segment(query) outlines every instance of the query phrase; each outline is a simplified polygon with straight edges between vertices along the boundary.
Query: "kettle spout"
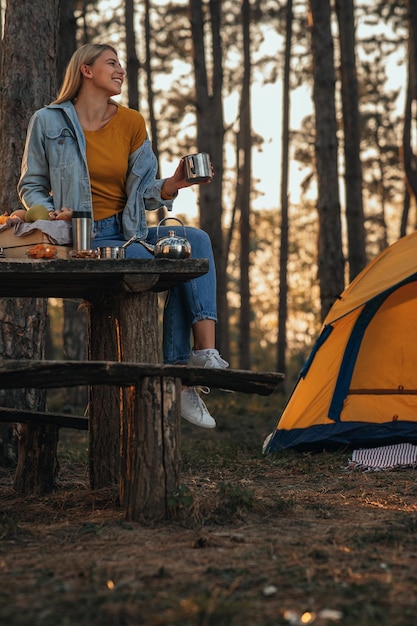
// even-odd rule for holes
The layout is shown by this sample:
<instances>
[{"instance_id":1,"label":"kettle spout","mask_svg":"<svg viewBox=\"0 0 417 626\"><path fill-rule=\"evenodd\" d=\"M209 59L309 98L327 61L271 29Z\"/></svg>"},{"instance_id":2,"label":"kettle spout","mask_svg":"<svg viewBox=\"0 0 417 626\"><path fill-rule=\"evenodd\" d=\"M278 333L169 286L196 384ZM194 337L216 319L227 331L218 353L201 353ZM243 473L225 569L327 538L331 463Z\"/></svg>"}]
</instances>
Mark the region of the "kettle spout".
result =
<instances>
[{"instance_id":1,"label":"kettle spout","mask_svg":"<svg viewBox=\"0 0 417 626\"><path fill-rule=\"evenodd\" d=\"M147 242L142 239L137 239L136 242L139 243L149 252L154 255L155 249L155 245L151 244Z\"/></svg>"}]
</instances>

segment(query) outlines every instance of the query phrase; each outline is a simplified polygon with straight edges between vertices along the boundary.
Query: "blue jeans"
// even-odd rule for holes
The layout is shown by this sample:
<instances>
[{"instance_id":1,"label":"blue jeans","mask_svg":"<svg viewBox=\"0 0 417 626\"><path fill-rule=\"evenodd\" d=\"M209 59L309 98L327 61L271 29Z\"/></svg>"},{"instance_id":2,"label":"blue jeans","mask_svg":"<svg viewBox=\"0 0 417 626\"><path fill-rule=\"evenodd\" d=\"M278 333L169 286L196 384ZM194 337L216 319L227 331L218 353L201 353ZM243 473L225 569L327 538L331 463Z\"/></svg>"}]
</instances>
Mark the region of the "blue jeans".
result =
<instances>
[{"instance_id":1,"label":"blue jeans","mask_svg":"<svg viewBox=\"0 0 417 626\"><path fill-rule=\"evenodd\" d=\"M216 274L213 253L210 238L204 231L187 226L185 230L185 236L191 244L191 258L205 258L209 260L209 271L204 275L173 287L168 292L164 308L163 329L163 357L164 363L187 363L191 349L191 333L192 325L199 321L206 319L217 321L216 292ZM121 213L114 216L94 222L93 231L95 236L91 247L118 246L125 243L121 222ZM180 237L184 236L184 231L181 225L150 227L146 241L154 245L157 239L167 236L169 230L174 230ZM126 258L153 258L152 254L139 243L134 242L126 248Z\"/></svg>"}]
</instances>

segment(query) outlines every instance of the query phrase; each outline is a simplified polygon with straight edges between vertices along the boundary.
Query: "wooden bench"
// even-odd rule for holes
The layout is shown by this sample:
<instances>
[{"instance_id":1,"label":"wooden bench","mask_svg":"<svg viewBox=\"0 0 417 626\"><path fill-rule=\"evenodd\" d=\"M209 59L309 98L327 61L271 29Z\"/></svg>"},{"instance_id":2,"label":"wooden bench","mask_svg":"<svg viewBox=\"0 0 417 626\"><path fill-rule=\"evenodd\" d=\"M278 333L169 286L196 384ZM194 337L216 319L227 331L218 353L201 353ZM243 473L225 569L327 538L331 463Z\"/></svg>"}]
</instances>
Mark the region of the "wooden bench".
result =
<instances>
[{"instance_id":1,"label":"wooden bench","mask_svg":"<svg viewBox=\"0 0 417 626\"><path fill-rule=\"evenodd\" d=\"M0 297L52 297L85 299L88 319L88 360L84 362L2 361L0 371L0 388L50 388L89 385L89 421L82 417L0 409L1 420L21 422L34 429L43 424L88 428L90 484L93 489L107 487L121 481L121 502L129 519L136 520L141 517L158 518L168 516L168 496L178 484L180 461L179 431L180 427L180 383L233 389L254 393L271 392L283 378L281 374L262 374L159 365L158 307L157 293L208 272L208 261L204 259L129 259L125 260L73 259L37 260L0 258ZM29 475L37 473L40 455L23 444L18 470Z\"/></svg>"},{"instance_id":2,"label":"wooden bench","mask_svg":"<svg viewBox=\"0 0 417 626\"><path fill-rule=\"evenodd\" d=\"M180 469L180 393L182 384L193 386L204 385L249 393L268 395L278 388L284 377L279 373L208 369L178 365L168 365L112 362L45 361L7 360L0 363L0 388L58 388L64 386L94 385L123 387L128 396L127 405L129 409L124 411L120 449L120 456L122 469L120 477L120 498L128 519L137 520L143 518L166 518L169 514L168 499L179 485ZM90 420L84 416L70 416L60 413L28 411L0 408L0 421L19 422L50 423L58 426L88 430Z\"/></svg>"}]
</instances>

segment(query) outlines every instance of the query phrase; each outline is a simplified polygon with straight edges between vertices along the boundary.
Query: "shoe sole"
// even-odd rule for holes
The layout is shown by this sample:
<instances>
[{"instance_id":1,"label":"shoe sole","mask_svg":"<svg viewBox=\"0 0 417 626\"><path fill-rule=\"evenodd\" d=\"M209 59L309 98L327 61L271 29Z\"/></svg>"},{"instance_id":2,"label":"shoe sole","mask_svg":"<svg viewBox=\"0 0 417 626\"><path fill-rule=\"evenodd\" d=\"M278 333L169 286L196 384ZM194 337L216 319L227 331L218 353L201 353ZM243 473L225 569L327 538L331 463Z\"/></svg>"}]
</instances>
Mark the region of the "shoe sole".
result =
<instances>
[{"instance_id":1,"label":"shoe sole","mask_svg":"<svg viewBox=\"0 0 417 626\"><path fill-rule=\"evenodd\" d=\"M207 424L200 422L196 422L191 420L187 417L183 415L181 415L182 418L189 423L195 426L206 429L214 429L216 426L217 425L215 421L214 420L214 424Z\"/></svg>"}]
</instances>

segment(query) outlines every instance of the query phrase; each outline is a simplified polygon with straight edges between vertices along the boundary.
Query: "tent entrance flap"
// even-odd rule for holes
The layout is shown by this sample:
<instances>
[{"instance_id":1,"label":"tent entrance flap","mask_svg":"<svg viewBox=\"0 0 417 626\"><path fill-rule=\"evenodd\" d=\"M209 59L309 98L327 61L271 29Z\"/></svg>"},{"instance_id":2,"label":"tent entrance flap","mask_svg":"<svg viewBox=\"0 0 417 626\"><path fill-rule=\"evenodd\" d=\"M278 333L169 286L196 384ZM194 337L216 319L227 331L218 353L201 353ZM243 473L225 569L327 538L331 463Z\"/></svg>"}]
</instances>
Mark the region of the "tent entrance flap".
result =
<instances>
[{"instance_id":1,"label":"tent entrance flap","mask_svg":"<svg viewBox=\"0 0 417 626\"><path fill-rule=\"evenodd\" d=\"M373 318L388 294L384 294L365 305L356 321L347 343L336 382L334 394L329 409L329 417L335 421L339 420L345 399L348 395L353 373L361 346L363 337L370 323Z\"/></svg>"}]
</instances>

